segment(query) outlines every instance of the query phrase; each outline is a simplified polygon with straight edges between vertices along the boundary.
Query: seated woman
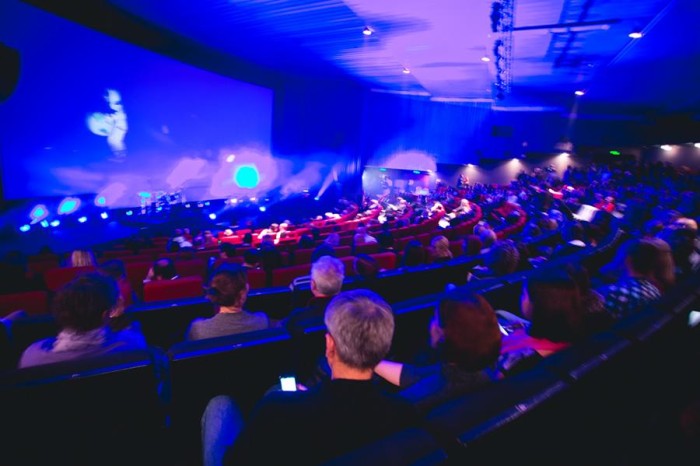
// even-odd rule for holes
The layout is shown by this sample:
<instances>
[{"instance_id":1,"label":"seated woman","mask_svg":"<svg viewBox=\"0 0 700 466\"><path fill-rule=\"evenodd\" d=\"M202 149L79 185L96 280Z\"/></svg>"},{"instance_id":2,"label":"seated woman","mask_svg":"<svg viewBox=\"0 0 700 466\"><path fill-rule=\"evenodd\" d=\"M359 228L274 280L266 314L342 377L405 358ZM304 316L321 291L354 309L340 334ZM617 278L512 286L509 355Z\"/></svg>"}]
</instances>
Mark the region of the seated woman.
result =
<instances>
[{"instance_id":1,"label":"seated woman","mask_svg":"<svg viewBox=\"0 0 700 466\"><path fill-rule=\"evenodd\" d=\"M93 252L88 250L74 250L71 254L67 266L70 267L93 267L97 266L95 257Z\"/></svg>"},{"instance_id":2,"label":"seated woman","mask_svg":"<svg viewBox=\"0 0 700 466\"><path fill-rule=\"evenodd\" d=\"M207 298L214 303L217 308L217 313L214 317L207 319L195 319L190 325L186 334L187 340L198 340L231 335L269 328L269 318L263 313L252 313L244 310L243 306L246 300L249 288L247 280L247 269L237 264L225 264L217 269L212 276L206 291Z\"/></svg>"},{"instance_id":3,"label":"seated woman","mask_svg":"<svg viewBox=\"0 0 700 466\"><path fill-rule=\"evenodd\" d=\"M503 339L501 351L502 356L499 365L502 373L511 373L526 369L541 359L568 347L585 335L585 311L578 283L567 273L562 274L557 271L539 272L528 278L523 287L521 298L521 312L525 319L504 311L497 311L501 323L507 334Z\"/></svg>"},{"instance_id":4,"label":"seated woman","mask_svg":"<svg viewBox=\"0 0 700 466\"><path fill-rule=\"evenodd\" d=\"M80 276L60 289L53 300L53 313L60 330L57 336L36 342L27 348L22 355L19 364L20 368L60 362L115 353L146 349L146 342L142 335L132 331L113 332L107 325L111 316L119 313L120 307L124 305L119 298L119 290L114 280L107 276L94 273Z\"/></svg>"},{"instance_id":5,"label":"seated woman","mask_svg":"<svg viewBox=\"0 0 700 466\"><path fill-rule=\"evenodd\" d=\"M400 394L414 403L419 411L425 411L440 403L485 386L498 378L495 368L501 347L501 335L496 315L490 304L482 297L465 290L456 289L447 293L441 300L437 307L429 329L431 346L436 352L438 363L425 367L418 367L390 361L382 361L375 367L375 373L391 383L401 388Z\"/></svg>"},{"instance_id":6,"label":"seated woman","mask_svg":"<svg viewBox=\"0 0 700 466\"><path fill-rule=\"evenodd\" d=\"M422 265L426 262L426 255L425 250L421 242L417 240L413 239L408 242L405 247L403 253L401 261L401 267L410 267Z\"/></svg>"},{"instance_id":7,"label":"seated woman","mask_svg":"<svg viewBox=\"0 0 700 466\"><path fill-rule=\"evenodd\" d=\"M450 260L454 257L450 249L450 244L448 239L444 236L440 235L433 238L430 245L430 256L431 262L436 263L445 262Z\"/></svg>"}]
</instances>

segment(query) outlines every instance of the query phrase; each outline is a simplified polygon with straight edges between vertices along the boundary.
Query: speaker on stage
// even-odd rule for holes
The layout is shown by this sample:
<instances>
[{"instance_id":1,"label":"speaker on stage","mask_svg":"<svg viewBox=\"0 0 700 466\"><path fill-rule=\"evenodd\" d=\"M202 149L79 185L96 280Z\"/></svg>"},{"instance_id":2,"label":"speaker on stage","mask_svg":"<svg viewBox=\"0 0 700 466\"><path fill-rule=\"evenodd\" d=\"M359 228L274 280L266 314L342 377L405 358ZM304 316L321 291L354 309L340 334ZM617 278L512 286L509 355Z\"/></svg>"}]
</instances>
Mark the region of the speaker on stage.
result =
<instances>
[{"instance_id":1,"label":"speaker on stage","mask_svg":"<svg viewBox=\"0 0 700 466\"><path fill-rule=\"evenodd\" d=\"M15 49L0 43L0 69L4 70L0 74L0 102L6 100L13 92L19 80L20 58L19 52Z\"/></svg>"}]
</instances>

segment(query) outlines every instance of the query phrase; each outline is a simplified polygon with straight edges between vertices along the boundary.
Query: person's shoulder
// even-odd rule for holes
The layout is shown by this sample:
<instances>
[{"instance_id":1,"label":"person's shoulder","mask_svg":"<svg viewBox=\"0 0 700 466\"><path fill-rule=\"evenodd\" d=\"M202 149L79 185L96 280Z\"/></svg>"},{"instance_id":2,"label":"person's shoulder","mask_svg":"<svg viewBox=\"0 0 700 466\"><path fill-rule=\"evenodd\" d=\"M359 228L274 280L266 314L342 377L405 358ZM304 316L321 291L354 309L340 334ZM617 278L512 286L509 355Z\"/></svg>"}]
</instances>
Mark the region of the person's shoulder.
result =
<instances>
[{"instance_id":1,"label":"person's shoulder","mask_svg":"<svg viewBox=\"0 0 700 466\"><path fill-rule=\"evenodd\" d=\"M23 368L43 364L46 356L50 354L56 338L48 338L46 339L40 340L33 343L23 351L18 366L19 368Z\"/></svg>"}]
</instances>

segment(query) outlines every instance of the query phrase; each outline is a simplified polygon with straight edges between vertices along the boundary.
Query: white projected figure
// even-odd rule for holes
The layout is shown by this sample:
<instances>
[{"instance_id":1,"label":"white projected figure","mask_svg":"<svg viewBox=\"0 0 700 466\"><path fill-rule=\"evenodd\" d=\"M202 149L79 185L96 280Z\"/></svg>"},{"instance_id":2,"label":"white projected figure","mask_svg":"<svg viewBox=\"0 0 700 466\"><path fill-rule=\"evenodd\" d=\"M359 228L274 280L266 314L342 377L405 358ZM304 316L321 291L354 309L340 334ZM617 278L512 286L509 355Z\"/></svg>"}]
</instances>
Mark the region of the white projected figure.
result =
<instances>
[{"instance_id":1,"label":"white projected figure","mask_svg":"<svg viewBox=\"0 0 700 466\"><path fill-rule=\"evenodd\" d=\"M87 125L90 131L97 135L107 137L107 142L117 159L122 160L126 154L126 147L124 143L124 139L128 130L127 117L122 104L120 93L113 89L107 89L104 97L112 111L111 113L94 112L87 117Z\"/></svg>"}]
</instances>

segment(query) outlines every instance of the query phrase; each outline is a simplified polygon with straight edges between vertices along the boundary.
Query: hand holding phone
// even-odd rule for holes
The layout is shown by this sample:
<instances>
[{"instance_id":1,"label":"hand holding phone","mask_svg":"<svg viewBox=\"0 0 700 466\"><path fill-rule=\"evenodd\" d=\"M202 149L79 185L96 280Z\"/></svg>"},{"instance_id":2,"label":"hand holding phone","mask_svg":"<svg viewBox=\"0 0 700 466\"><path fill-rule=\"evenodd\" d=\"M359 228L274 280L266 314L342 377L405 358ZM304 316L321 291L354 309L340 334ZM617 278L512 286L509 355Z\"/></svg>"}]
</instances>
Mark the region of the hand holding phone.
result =
<instances>
[{"instance_id":1,"label":"hand holding phone","mask_svg":"<svg viewBox=\"0 0 700 466\"><path fill-rule=\"evenodd\" d=\"M285 375L279 377L281 387L282 391L297 391L297 386L295 377L292 375Z\"/></svg>"}]
</instances>

